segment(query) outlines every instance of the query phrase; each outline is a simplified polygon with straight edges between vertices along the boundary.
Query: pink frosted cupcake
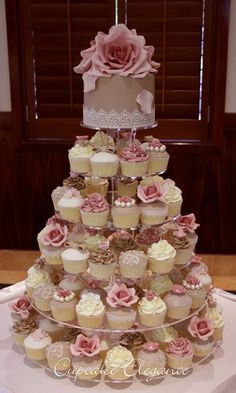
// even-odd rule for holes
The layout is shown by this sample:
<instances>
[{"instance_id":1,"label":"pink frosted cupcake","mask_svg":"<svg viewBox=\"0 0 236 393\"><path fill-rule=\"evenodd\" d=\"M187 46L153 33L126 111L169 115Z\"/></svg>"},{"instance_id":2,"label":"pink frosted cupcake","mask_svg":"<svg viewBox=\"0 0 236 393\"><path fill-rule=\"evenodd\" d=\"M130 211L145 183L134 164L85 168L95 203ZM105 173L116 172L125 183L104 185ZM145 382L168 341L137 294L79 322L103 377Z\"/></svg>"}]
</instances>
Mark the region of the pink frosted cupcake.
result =
<instances>
[{"instance_id":1,"label":"pink frosted cupcake","mask_svg":"<svg viewBox=\"0 0 236 393\"><path fill-rule=\"evenodd\" d=\"M157 181L153 181L153 183L146 185L139 184L137 191L137 195L142 202L139 206L141 210L141 223L149 225L157 225L164 222L166 219L168 211L167 206L164 202L165 200L166 188L162 183Z\"/></svg>"},{"instance_id":2,"label":"pink frosted cupcake","mask_svg":"<svg viewBox=\"0 0 236 393\"><path fill-rule=\"evenodd\" d=\"M183 285L186 289L188 294L191 296L192 300L192 304L191 308L194 309L199 309L205 303L206 297L206 291L203 286L199 279L193 276L189 275L183 282Z\"/></svg>"},{"instance_id":3,"label":"pink frosted cupcake","mask_svg":"<svg viewBox=\"0 0 236 393\"><path fill-rule=\"evenodd\" d=\"M26 320L34 315L34 310L31 304L29 297L25 295L23 295L16 301L8 304L11 311L11 316L12 322L19 322L22 320Z\"/></svg>"},{"instance_id":4,"label":"pink frosted cupcake","mask_svg":"<svg viewBox=\"0 0 236 393\"><path fill-rule=\"evenodd\" d=\"M81 208L81 211L82 221L84 225L95 227L101 227L105 225L106 225L108 217L109 211L109 205L108 203L102 195L95 193L93 193L88 196L85 200Z\"/></svg>"},{"instance_id":5,"label":"pink frosted cupcake","mask_svg":"<svg viewBox=\"0 0 236 393\"><path fill-rule=\"evenodd\" d=\"M167 360L168 366L174 369L186 368L190 368L192 364L192 361L194 353L192 345L190 341L186 338L180 337L181 338L176 338L170 341L167 346L166 351Z\"/></svg>"},{"instance_id":6,"label":"pink frosted cupcake","mask_svg":"<svg viewBox=\"0 0 236 393\"><path fill-rule=\"evenodd\" d=\"M140 232L140 233L136 235L135 239L137 243L139 249L140 249L146 253L147 253L148 249L153 243L157 243L160 240L161 236L161 232L155 227L148 227L144 229Z\"/></svg>"},{"instance_id":7,"label":"pink frosted cupcake","mask_svg":"<svg viewBox=\"0 0 236 393\"><path fill-rule=\"evenodd\" d=\"M131 228L135 228L138 226L140 214L140 209L137 207L135 199L133 199L127 196L123 197L120 197L116 200L114 205L111 209L111 213L113 221L114 226L118 228L124 228L122 229Z\"/></svg>"},{"instance_id":8,"label":"pink frosted cupcake","mask_svg":"<svg viewBox=\"0 0 236 393\"><path fill-rule=\"evenodd\" d=\"M147 172L148 165L149 159L148 154L141 148L137 145L133 144L129 146L122 149L120 154L120 158L121 172L123 176L130 177L137 177L144 176Z\"/></svg>"},{"instance_id":9,"label":"pink frosted cupcake","mask_svg":"<svg viewBox=\"0 0 236 393\"><path fill-rule=\"evenodd\" d=\"M173 285L173 286L170 292L163 299L167 306L167 316L168 318L178 320L186 318L189 314L192 306L192 299L189 294L185 293L188 291L181 285Z\"/></svg>"},{"instance_id":10,"label":"pink frosted cupcake","mask_svg":"<svg viewBox=\"0 0 236 393\"><path fill-rule=\"evenodd\" d=\"M74 319L75 317L75 309L77 302L74 292L72 292L68 290L58 289L54 294L52 299L50 303L52 314L55 319L59 321L70 321Z\"/></svg>"},{"instance_id":11,"label":"pink frosted cupcake","mask_svg":"<svg viewBox=\"0 0 236 393\"><path fill-rule=\"evenodd\" d=\"M80 222L81 218L80 209L84 201L84 200L80 193L77 189L73 188L69 188L63 195L59 200L58 203L58 208L61 218L73 222Z\"/></svg>"},{"instance_id":12,"label":"pink frosted cupcake","mask_svg":"<svg viewBox=\"0 0 236 393\"><path fill-rule=\"evenodd\" d=\"M136 311L134 307L138 300L138 297L134 288L129 288L124 284L120 284L115 283L108 292L106 300L110 307L107 311L107 317L109 325L112 329L130 329L133 325L135 321L136 317Z\"/></svg>"},{"instance_id":13,"label":"pink frosted cupcake","mask_svg":"<svg viewBox=\"0 0 236 393\"><path fill-rule=\"evenodd\" d=\"M76 339L75 343L70 345L70 350L73 356L72 359L72 363L76 376L76 378L84 380L85 379L93 379L100 375L99 374L102 364L102 359L99 353L100 351L100 340L98 336L94 335L89 338L81 334L79 334Z\"/></svg>"},{"instance_id":14,"label":"pink frosted cupcake","mask_svg":"<svg viewBox=\"0 0 236 393\"><path fill-rule=\"evenodd\" d=\"M42 249L43 256L45 257L47 263L51 265L62 265L61 253L64 249L64 243L66 242L68 234L68 229L66 225L62 226L58 223L54 225L54 224L47 225L44 229L39 235L39 241L41 245Z\"/></svg>"},{"instance_id":15,"label":"pink frosted cupcake","mask_svg":"<svg viewBox=\"0 0 236 393\"><path fill-rule=\"evenodd\" d=\"M205 317L199 318L195 315L191 320L188 326L188 331L193 339L193 343L192 343L194 350L194 355L198 357L204 357L210 354L213 348L214 342L213 336L214 330L214 324L212 320L208 318Z\"/></svg>"},{"instance_id":16,"label":"pink frosted cupcake","mask_svg":"<svg viewBox=\"0 0 236 393\"><path fill-rule=\"evenodd\" d=\"M198 236L195 231L195 230L201 225L196 223L196 219L194 214L192 212L192 214L181 216L183 215L178 216L175 222L177 225L179 227L185 232L189 243L193 248L194 249L196 245L198 240Z\"/></svg>"},{"instance_id":17,"label":"pink frosted cupcake","mask_svg":"<svg viewBox=\"0 0 236 393\"><path fill-rule=\"evenodd\" d=\"M159 139L151 137L149 141L141 145L141 146L147 153L149 157L148 172L148 174L162 173L166 171L168 166L169 158L170 157L166 150L166 146L162 144L159 140Z\"/></svg>"}]
</instances>

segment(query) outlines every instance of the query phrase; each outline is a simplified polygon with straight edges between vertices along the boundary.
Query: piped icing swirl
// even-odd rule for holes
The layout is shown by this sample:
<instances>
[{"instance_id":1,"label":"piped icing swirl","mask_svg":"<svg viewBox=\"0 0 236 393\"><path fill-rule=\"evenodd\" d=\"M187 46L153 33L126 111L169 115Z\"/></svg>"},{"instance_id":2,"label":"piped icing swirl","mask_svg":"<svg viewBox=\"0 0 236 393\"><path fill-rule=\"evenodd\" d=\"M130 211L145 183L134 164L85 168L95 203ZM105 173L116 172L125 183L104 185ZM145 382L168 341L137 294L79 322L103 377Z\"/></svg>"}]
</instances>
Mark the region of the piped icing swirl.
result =
<instances>
[{"instance_id":1,"label":"piped icing swirl","mask_svg":"<svg viewBox=\"0 0 236 393\"><path fill-rule=\"evenodd\" d=\"M157 228L151 227L145 229L137 235L137 241L141 244L152 245L150 244L157 243L160 239L160 234Z\"/></svg>"},{"instance_id":2,"label":"piped icing swirl","mask_svg":"<svg viewBox=\"0 0 236 393\"><path fill-rule=\"evenodd\" d=\"M94 252L91 252L89 258L89 262L99 264L108 265L114 262L115 262L115 257L111 249L111 248L106 249L106 250L100 248Z\"/></svg>"},{"instance_id":3,"label":"piped icing swirl","mask_svg":"<svg viewBox=\"0 0 236 393\"><path fill-rule=\"evenodd\" d=\"M76 307L76 312L82 315L90 316L95 315L99 315L104 312L105 308L105 307L101 300L99 295L92 292L83 293Z\"/></svg>"},{"instance_id":4,"label":"piped icing swirl","mask_svg":"<svg viewBox=\"0 0 236 393\"><path fill-rule=\"evenodd\" d=\"M180 249L185 249L189 247L190 245L188 240L184 232L180 231L169 231L167 235L168 242L177 250Z\"/></svg>"},{"instance_id":5,"label":"piped icing swirl","mask_svg":"<svg viewBox=\"0 0 236 393\"><path fill-rule=\"evenodd\" d=\"M169 204L172 203L180 202L182 199L182 192L178 187L174 185L169 182L164 181L165 185L167 182L168 186L167 191L165 195L165 202Z\"/></svg>"},{"instance_id":6,"label":"piped icing swirl","mask_svg":"<svg viewBox=\"0 0 236 393\"><path fill-rule=\"evenodd\" d=\"M136 333L126 333L121 336L119 342L120 340L120 345L132 351L133 350L141 349L142 347L147 341L145 337L142 333L138 332L134 332Z\"/></svg>"},{"instance_id":7,"label":"piped icing swirl","mask_svg":"<svg viewBox=\"0 0 236 393\"><path fill-rule=\"evenodd\" d=\"M138 305L138 310L146 314L157 314L166 311L167 308L165 302L159 297L155 295L152 296L152 297L147 294L152 291L148 291L145 296L141 299Z\"/></svg>"},{"instance_id":8,"label":"piped icing swirl","mask_svg":"<svg viewBox=\"0 0 236 393\"><path fill-rule=\"evenodd\" d=\"M84 179L80 176L76 174L74 177L74 175L67 178L63 180L63 186L76 188L78 190L84 189L85 187L85 183Z\"/></svg>"},{"instance_id":9,"label":"piped icing swirl","mask_svg":"<svg viewBox=\"0 0 236 393\"><path fill-rule=\"evenodd\" d=\"M118 345L109 350L106 357L105 362L106 367L117 369L123 368L124 369L131 365L134 361L134 359L132 354L129 350L124 347L120 345Z\"/></svg>"},{"instance_id":10,"label":"piped icing swirl","mask_svg":"<svg viewBox=\"0 0 236 393\"><path fill-rule=\"evenodd\" d=\"M176 254L176 251L172 245L170 244L165 240L161 240L157 243L153 243L150 248L149 248L147 253L150 258L156 259L162 261L172 258L174 258Z\"/></svg>"},{"instance_id":11,"label":"piped icing swirl","mask_svg":"<svg viewBox=\"0 0 236 393\"><path fill-rule=\"evenodd\" d=\"M137 245L133 238L128 234L120 233L116 233L111 237L110 244L111 247L119 251L123 251L134 250L137 248Z\"/></svg>"},{"instance_id":12,"label":"piped icing swirl","mask_svg":"<svg viewBox=\"0 0 236 393\"><path fill-rule=\"evenodd\" d=\"M224 322L222 316L216 309L212 308L208 308L208 309L205 315L207 318L213 321L213 324L215 329L220 328L224 326Z\"/></svg>"},{"instance_id":13,"label":"piped icing swirl","mask_svg":"<svg viewBox=\"0 0 236 393\"><path fill-rule=\"evenodd\" d=\"M105 211L109 210L109 205L108 203L103 196L97 193L92 193L94 194L90 194L85 200L81 208L82 211L87 212L92 212L96 213Z\"/></svg>"},{"instance_id":14,"label":"piped icing swirl","mask_svg":"<svg viewBox=\"0 0 236 393\"><path fill-rule=\"evenodd\" d=\"M27 320L23 320L19 322L17 320L14 324L13 327L13 331L16 333L21 333L27 335L31 333L35 328L36 330L36 325L35 321L29 318Z\"/></svg>"},{"instance_id":15,"label":"piped icing swirl","mask_svg":"<svg viewBox=\"0 0 236 393\"><path fill-rule=\"evenodd\" d=\"M166 351L167 354L173 355L177 357L183 357L189 355L191 355L193 352L193 348L191 343L187 338L179 337L181 338L176 338L170 341L167 346Z\"/></svg>"},{"instance_id":16,"label":"piped icing swirl","mask_svg":"<svg viewBox=\"0 0 236 393\"><path fill-rule=\"evenodd\" d=\"M148 160L148 154L141 148L138 145L134 144L127 147L123 148L120 154L120 159L130 162L143 162Z\"/></svg>"},{"instance_id":17,"label":"piped icing swirl","mask_svg":"<svg viewBox=\"0 0 236 393\"><path fill-rule=\"evenodd\" d=\"M80 143L78 143L69 150L69 156L74 157L86 158L90 158L93 154L94 153L93 149L90 145L86 144L84 145Z\"/></svg>"}]
</instances>

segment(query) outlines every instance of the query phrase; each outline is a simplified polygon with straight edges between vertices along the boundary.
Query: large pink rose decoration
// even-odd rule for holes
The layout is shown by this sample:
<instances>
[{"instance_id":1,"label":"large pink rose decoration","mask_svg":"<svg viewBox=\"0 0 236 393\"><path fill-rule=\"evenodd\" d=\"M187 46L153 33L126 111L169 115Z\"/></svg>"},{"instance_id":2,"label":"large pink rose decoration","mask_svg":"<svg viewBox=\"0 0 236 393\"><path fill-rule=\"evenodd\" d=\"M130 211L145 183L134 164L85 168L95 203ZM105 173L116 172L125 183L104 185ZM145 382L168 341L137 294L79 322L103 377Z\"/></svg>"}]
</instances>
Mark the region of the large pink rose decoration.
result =
<instances>
[{"instance_id":1,"label":"large pink rose decoration","mask_svg":"<svg viewBox=\"0 0 236 393\"><path fill-rule=\"evenodd\" d=\"M178 216L175 222L176 222L177 225L182 228L183 231L186 232L194 233L194 231L201 225L196 223L196 219L194 214L188 214L190 215L181 216L183 215Z\"/></svg>"},{"instance_id":2,"label":"large pink rose decoration","mask_svg":"<svg viewBox=\"0 0 236 393\"><path fill-rule=\"evenodd\" d=\"M83 74L84 90L86 92L94 91L97 77L109 77L113 75L118 75L126 77L130 75L135 78L143 78L150 72L155 73L160 65L160 64L153 61L152 58L154 51L153 46L146 46L145 38L141 35L138 35L134 29L130 30L123 24L119 24L111 27L108 34L102 32L98 32L94 40L90 43L91 47L81 52L82 60L74 69L75 72Z\"/></svg>"},{"instance_id":3,"label":"large pink rose decoration","mask_svg":"<svg viewBox=\"0 0 236 393\"><path fill-rule=\"evenodd\" d=\"M181 357L192 354L193 350L193 348L191 343L187 338L179 337L181 338L176 338L170 341L167 346L166 351L169 354L176 355L177 357Z\"/></svg>"},{"instance_id":4,"label":"large pink rose decoration","mask_svg":"<svg viewBox=\"0 0 236 393\"><path fill-rule=\"evenodd\" d=\"M164 203L166 193L167 191L167 187L163 185L159 182L155 182L150 185L146 186L139 185L137 189L137 194L140 200L145 203L149 203L159 201L163 201Z\"/></svg>"},{"instance_id":5,"label":"large pink rose decoration","mask_svg":"<svg viewBox=\"0 0 236 393\"><path fill-rule=\"evenodd\" d=\"M42 243L46 246L51 246L56 247L60 246L66 241L68 233L68 229L66 225L62 226L58 223L54 224L56 225L52 224L48 225L43 232L41 239Z\"/></svg>"},{"instance_id":6,"label":"large pink rose decoration","mask_svg":"<svg viewBox=\"0 0 236 393\"><path fill-rule=\"evenodd\" d=\"M79 334L76 339L76 340L75 344L70 344L70 348L71 352L74 356L82 356L91 357L99 353L100 351L100 340L98 336L97 335L93 335L93 336L89 338L81 334Z\"/></svg>"},{"instance_id":7,"label":"large pink rose decoration","mask_svg":"<svg viewBox=\"0 0 236 393\"><path fill-rule=\"evenodd\" d=\"M116 282L108 292L107 297L106 299L108 304L112 307L117 307L119 306L128 307L134 304L138 301L138 297L134 288L129 288L124 284L118 285Z\"/></svg>"},{"instance_id":8,"label":"large pink rose decoration","mask_svg":"<svg viewBox=\"0 0 236 393\"><path fill-rule=\"evenodd\" d=\"M13 312L20 315L23 320L27 319L29 316L32 309L32 306L27 296L22 296L14 303L10 303L9 306L12 311Z\"/></svg>"},{"instance_id":9,"label":"large pink rose decoration","mask_svg":"<svg viewBox=\"0 0 236 393\"><path fill-rule=\"evenodd\" d=\"M208 318L204 317L205 318L199 318L195 315L191 320L188 327L188 330L192 337L196 337L204 341L207 341L209 337L213 336L214 326L213 321Z\"/></svg>"}]
</instances>

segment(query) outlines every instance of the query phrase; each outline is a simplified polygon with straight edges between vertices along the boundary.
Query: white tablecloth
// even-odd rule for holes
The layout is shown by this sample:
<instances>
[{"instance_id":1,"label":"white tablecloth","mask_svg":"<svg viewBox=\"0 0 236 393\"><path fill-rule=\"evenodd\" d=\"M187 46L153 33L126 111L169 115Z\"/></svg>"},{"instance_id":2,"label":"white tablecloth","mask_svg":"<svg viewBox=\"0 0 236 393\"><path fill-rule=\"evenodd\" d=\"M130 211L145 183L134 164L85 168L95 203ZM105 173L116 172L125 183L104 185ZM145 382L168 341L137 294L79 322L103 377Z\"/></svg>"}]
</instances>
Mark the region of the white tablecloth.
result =
<instances>
[{"instance_id":1,"label":"white tablecloth","mask_svg":"<svg viewBox=\"0 0 236 393\"><path fill-rule=\"evenodd\" d=\"M0 393L26 393L30 392L37 393L49 392L56 393L77 393L82 390L83 392L88 391L99 393L117 390L124 390L130 393L135 392L141 392L145 389L147 393L172 393L176 391L183 393L236 393L236 301L230 300L218 295L218 298L224 309L223 314L225 320L224 341L222 347L218 349L211 361L204 365L196 365L191 375L184 377L174 377L169 376L162 381L145 383L136 381L130 384L109 385L103 382L98 383L84 382L76 382L75 385L72 379L56 377L51 373L27 360L21 352L17 353L17 350L13 344L9 328L10 324L10 313L6 302L0 305Z\"/></svg>"}]
</instances>

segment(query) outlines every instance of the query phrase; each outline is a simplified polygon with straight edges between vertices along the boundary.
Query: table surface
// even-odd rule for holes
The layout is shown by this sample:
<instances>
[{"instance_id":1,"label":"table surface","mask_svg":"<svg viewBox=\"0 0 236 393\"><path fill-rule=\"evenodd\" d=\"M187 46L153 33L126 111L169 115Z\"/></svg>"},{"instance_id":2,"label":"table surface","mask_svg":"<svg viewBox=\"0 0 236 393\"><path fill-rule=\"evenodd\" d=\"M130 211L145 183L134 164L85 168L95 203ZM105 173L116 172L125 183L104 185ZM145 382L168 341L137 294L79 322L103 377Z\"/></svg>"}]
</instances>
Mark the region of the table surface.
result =
<instances>
[{"instance_id":1,"label":"table surface","mask_svg":"<svg viewBox=\"0 0 236 393\"><path fill-rule=\"evenodd\" d=\"M198 392L205 393L236 393L236 352L235 339L236 313L236 299L229 300L218 295L219 302L223 307L223 314L225 322L224 339L222 347L218 348L212 360L204 365L196 365L191 375L184 377L169 376L163 380L158 382L140 382L136 381L128 384L108 384L102 381L98 383L92 382L78 382L74 383L73 379L57 377L50 372L31 362L25 358L24 354L19 352L13 343L10 331L10 314L7 303L0 304L1 325L0 326L0 393L5 392L1 387L1 385L8 387L10 392L19 393L26 393L32 391L35 393L49 392L66 393L64 392L78 393L78 389L81 389L98 393L124 389L130 393L140 391L146 389L148 393L160 392L161 393L172 393L175 388L184 393L194 393Z\"/></svg>"}]
</instances>

